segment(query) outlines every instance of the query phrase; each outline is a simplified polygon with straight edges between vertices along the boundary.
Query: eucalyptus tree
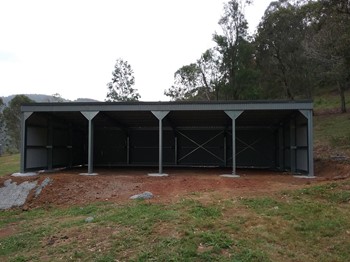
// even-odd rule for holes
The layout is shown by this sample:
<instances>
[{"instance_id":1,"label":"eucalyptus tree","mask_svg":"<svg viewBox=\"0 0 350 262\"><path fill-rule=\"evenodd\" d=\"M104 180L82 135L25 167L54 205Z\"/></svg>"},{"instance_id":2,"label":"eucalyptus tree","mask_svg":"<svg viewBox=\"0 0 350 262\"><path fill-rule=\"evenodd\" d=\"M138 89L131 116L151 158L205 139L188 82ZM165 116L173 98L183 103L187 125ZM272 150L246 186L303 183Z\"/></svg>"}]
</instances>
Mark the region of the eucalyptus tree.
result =
<instances>
[{"instance_id":1,"label":"eucalyptus tree","mask_svg":"<svg viewBox=\"0 0 350 262\"><path fill-rule=\"evenodd\" d=\"M307 57L304 52L303 43L305 31L307 23L299 6L290 4L286 1L282 0L280 1L272 2L266 10L262 21L259 25L255 41L257 50L256 48L257 63L261 72L261 81L268 96L273 97L283 97L292 100L297 96L305 96L310 98L312 95L312 91L310 88L310 77Z\"/></svg>"},{"instance_id":2,"label":"eucalyptus tree","mask_svg":"<svg viewBox=\"0 0 350 262\"><path fill-rule=\"evenodd\" d=\"M112 81L107 84L108 90L107 97L106 101L135 101L139 100L140 96L137 90L133 87L135 83L134 71L132 69L129 63L121 58L117 59L114 67L114 71L112 73Z\"/></svg>"},{"instance_id":3,"label":"eucalyptus tree","mask_svg":"<svg viewBox=\"0 0 350 262\"><path fill-rule=\"evenodd\" d=\"M346 112L345 90L349 89L350 79L350 1L339 0L335 1L331 0L322 0L318 2L310 2L307 6L311 11L310 26L304 42L306 53L312 60L315 68L318 70L318 76L316 80L320 88L328 90L337 89L340 97L340 106L341 112Z\"/></svg>"},{"instance_id":4,"label":"eucalyptus tree","mask_svg":"<svg viewBox=\"0 0 350 262\"><path fill-rule=\"evenodd\" d=\"M220 70L225 80L225 91L226 99L239 99L242 88L239 82L240 78L238 72L244 68L243 61L241 58L241 46L246 43L248 36L248 24L245 18L244 13L245 6L251 2L249 1L232 0L224 5L224 13L219 22L222 33L214 33L213 39L216 44L216 49L221 56L222 63L220 67Z\"/></svg>"},{"instance_id":5,"label":"eucalyptus tree","mask_svg":"<svg viewBox=\"0 0 350 262\"><path fill-rule=\"evenodd\" d=\"M215 32L212 39L216 43L215 47L204 52L196 62L182 67L174 73L174 85L163 93L175 100L187 99L214 100L225 100L242 98L242 94L255 77L251 73L255 63L251 43L248 41L247 22L244 16L244 7L251 2L249 1L232 0L224 5L224 13L219 22L221 29L220 33ZM248 92L245 92L245 97L249 97Z\"/></svg>"},{"instance_id":6,"label":"eucalyptus tree","mask_svg":"<svg viewBox=\"0 0 350 262\"><path fill-rule=\"evenodd\" d=\"M220 62L220 58L214 49L207 49L195 63L183 66L176 71L174 75L174 85L165 91L164 94L174 100L209 100L218 99L218 94L221 82L222 75L219 69Z\"/></svg>"}]
</instances>

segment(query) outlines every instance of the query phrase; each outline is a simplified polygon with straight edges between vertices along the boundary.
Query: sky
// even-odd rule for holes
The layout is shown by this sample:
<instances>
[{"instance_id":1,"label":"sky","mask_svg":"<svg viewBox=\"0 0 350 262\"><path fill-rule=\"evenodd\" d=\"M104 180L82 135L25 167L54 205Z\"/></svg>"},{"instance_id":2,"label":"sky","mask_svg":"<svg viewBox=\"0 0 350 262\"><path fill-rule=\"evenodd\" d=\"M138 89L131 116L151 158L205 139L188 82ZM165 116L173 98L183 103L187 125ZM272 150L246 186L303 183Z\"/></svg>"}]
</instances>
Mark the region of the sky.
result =
<instances>
[{"instance_id":1,"label":"sky","mask_svg":"<svg viewBox=\"0 0 350 262\"><path fill-rule=\"evenodd\" d=\"M58 0L0 0L0 96L7 96L13 94L59 94L65 99L90 98L104 102L107 92L107 84L111 79L116 59L121 58L128 61L134 71L135 87L140 94L142 101L167 101L170 99L162 94L169 88L173 83L175 71L182 66L196 61L204 51L213 46L212 36L214 32L220 32L218 21L223 13L223 5L225 1L219 0ZM246 15L249 25L249 32L253 33L271 0L254 0L254 5L246 7Z\"/></svg>"}]
</instances>

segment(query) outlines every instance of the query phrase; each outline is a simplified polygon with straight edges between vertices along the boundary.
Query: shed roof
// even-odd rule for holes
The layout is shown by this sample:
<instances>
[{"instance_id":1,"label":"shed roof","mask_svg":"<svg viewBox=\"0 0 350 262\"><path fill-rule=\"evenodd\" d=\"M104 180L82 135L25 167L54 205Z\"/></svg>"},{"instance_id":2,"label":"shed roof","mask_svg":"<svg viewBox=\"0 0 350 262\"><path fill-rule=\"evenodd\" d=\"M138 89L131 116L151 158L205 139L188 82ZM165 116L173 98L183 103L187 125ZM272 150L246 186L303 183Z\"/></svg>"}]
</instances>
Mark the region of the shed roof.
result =
<instances>
[{"instance_id":1,"label":"shed roof","mask_svg":"<svg viewBox=\"0 0 350 262\"><path fill-rule=\"evenodd\" d=\"M248 100L242 101L187 101L165 102L74 102L52 103L36 103L26 104L22 106L22 112L43 112L92 111L152 111L156 110L163 111L206 111L229 110L310 110L313 108L313 104L311 100L299 100L295 101L277 100L256 100L252 101Z\"/></svg>"}]
</instances>

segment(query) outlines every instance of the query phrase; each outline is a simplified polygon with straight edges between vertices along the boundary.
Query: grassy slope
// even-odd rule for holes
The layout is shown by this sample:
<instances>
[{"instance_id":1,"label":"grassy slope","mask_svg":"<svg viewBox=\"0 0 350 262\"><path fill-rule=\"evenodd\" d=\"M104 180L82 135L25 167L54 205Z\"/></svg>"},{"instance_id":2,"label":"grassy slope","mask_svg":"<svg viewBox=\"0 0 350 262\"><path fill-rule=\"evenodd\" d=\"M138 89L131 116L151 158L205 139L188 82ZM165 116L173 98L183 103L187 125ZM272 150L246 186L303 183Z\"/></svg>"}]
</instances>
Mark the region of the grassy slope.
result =
<instances>
[{"instance_id":1,"label":"grassy slope","mask_svg":"<svg viewBox=\"0 0 350 262\"><path fill-rule=\"evenodd\" d=\"M319 111L335 111L339 110L340 106L340 99L339 95L335 94L323 94L325 95L320 95L314 98L314 108L316 112ZM345 93L346 101L346 105L349 111L350 109L350 90Z\"/></svg>"},{"instance_id":2,"label":"grassy slope","mask_svg":"<svg viewBox=\"0 0 350 262\"><path fill-rule=\"evenodd\" d=\"M314 99L314 109L315 113L314 122L314 131L315 157L326 158L336 155L344 155L350 158L350 113L343 114L335 113L339 108L339 97L336 95L329 95L325 96L321 96ZM348 111L350 111L350 91L346 92L347 106Z\"/></svg>"},{"instance_id":3,"label":"grassy slope","mask_svg":"<svg viewBox=\"0 0 350 262\"><path fill-rule=\"evenodd\" d=\"M0 176L1 176L14 173L19 171L19 166L20 156L19 154L16 154L12 155L4 155L0 156Z\"/></svg>"},{"instance_id":4,"label":"grassy slope","mask_svg":"<svg viewBox=\"0 0 350 262\"><path fill-rule=\"evenodd\" d=\"M138 201L123 205L117 205L110 203L96 203L80 207L36 209L25 212L14 210L0 213L0 228L14 232L11 236L0 238L0 260L7 258L11 261L49 261L53 260L108 261L178 261L347 261L350 256L350 219L349 192L350 182L345 181L294 191L286 191L267 197L222 199L213 193L210 201L204 204L196 199L202 197L198 193L188 196L181 201L165 205ZM85 217L94 216L93 222L85 222Z\"/></svg>"}]
</instances>

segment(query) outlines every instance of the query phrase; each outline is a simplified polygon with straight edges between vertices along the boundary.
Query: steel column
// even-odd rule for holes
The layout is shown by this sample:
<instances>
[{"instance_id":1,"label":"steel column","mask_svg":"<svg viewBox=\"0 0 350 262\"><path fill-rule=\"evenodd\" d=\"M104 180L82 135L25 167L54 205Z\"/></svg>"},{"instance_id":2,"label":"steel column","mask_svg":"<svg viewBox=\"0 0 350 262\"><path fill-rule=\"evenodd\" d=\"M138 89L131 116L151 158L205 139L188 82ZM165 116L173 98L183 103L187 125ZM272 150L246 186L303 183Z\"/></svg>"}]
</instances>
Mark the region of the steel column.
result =
<instances>
[{"instance_id":1,"label":"steel column","mask_svg":"<svg viewBox=\"0 0 350 262\"><path fill-rule=\"evenodd\" d=\"M47 143L47 147L46 145L47 153L47 168L48 170L52 170L53 168L53 128L52 119L53 118L49 117L48 122Z\"/></svg>"},{"instance_id":2,"label":"steel column","mask_svg":"<svg viewBox=\"0 0 350 262\"><path fill-rule=\"evenodd\" d=\"M280 170L284 170L285 169L284 156L284 146L283 131L284 131L282 126L278 128L278 156L279 168Z\"/></svg>"},{"instance_id":3,"label":"steel column","mask_svg":"<svg viewBox=\"0 0 350 262\"><path fill-rule=\"evenodd\" d=\"M236 137L236 124L235 122L237 118L241 115L243 111L225 111L225 112L232 120L232 175L236 175Z\"/></svg>"},{"instance_id":4,"label":"steel column","mask_svg":"<svg viewBox=\"0 0 350 262\"><path fill-rule=\"evenodd\" d=\"M24 173L26 168L26 154L27 156L26 147L27 140L26 135L27 131L26 120L31 116L33 112L22 112L21 115L21 142L20 153L21 151L20 158L20 173Z\"/></svg>"},{"instance_id":5,"label":"steel column","mask_svg":"<svg viewBox=\"0 0 350 262\"><path fill-rule=\"evenodd\" d=\"M128 166L130 163L130 141L129 134L126 138L126 152L127 150L126 155L126 159L127 159L126 161Z\"/></svg>"},{"instance_id":6,"label":"steel column","mask_svg":"<svg viewBox=\"0 0 350 262\"><path fill-rule=\"evenodd\" d=\"M73 143L73 129L72 124L70 124L69 129L69 146L68 144L67 148L69 152L69 167L72 167L73 165L73 145L72 147Z\"/></svg>"},{"instance_id":7,"label":"steel column","mask_svg":"<svg viewBox=\"0 0 350 262\"><path fill-rule=\"evenodd\" d=\"M159 174L163 174L163 159L162 161L163 153L163 128L162 121L164 118L169 112L170 111L152 111L153 115L158 118L159 122Z\"/></svg>"},{"instance_id":8,"label":"steel column","mask_svg":"<svg viewBox=\"0 0 350 262\"><path fill-rule=\"evenodd\" d=\"M295 120L294 118L290 120L290 165L291 173L296 173L296 148L297 150L296 142L296 125Z\"/></svg>"},{"instance_id":9,"label":"steel column","mask_svg":"<svg viewBox=\"0 0 350 262\"><path fill-rule=\"evenodd\" d=\"M313 175L314 177L314 170L313 151L313 111L311 110L299 110L305 117L308 121L308 129L307 133L308 139L307 138L308 144L308 176L312 177Z\"/></svg>"},{"instance_id":10,"label":"steel column","mask_svg":"<svg viewBox=\"0 0 350 262\"><path fill-rule=\"evenodd\" d=\"M224 145L223 143L224 149L223 147L224 153L224 165L226 168L227 162L227 142L226 133L225 131L224 138Z\"/></svg>"},{"instance_id":11,"label":"steel column","mask_svg":"<svg viewBox=\"0 0 350 262\"><path fill-rule=\"evenodd\" d=\"M176 166L178 163L178 139L176 135L174 139L175 140L174 143L174 160Z\"/></svg>"},{"instance_id":12,"label":"steel column","mask_svg":"<svg viewBox=\"0 0 350 262\"><path fill-rule=\"evenodd\" d=\"M93 118L100 112L96 111L91 112L89 111L83 111L85 112L81 112L85 117L88 121L88 174L92 174L93 172L93 141L94 137L93 130L93 121L92 123Z\"/></svg>"}]
</instances>

